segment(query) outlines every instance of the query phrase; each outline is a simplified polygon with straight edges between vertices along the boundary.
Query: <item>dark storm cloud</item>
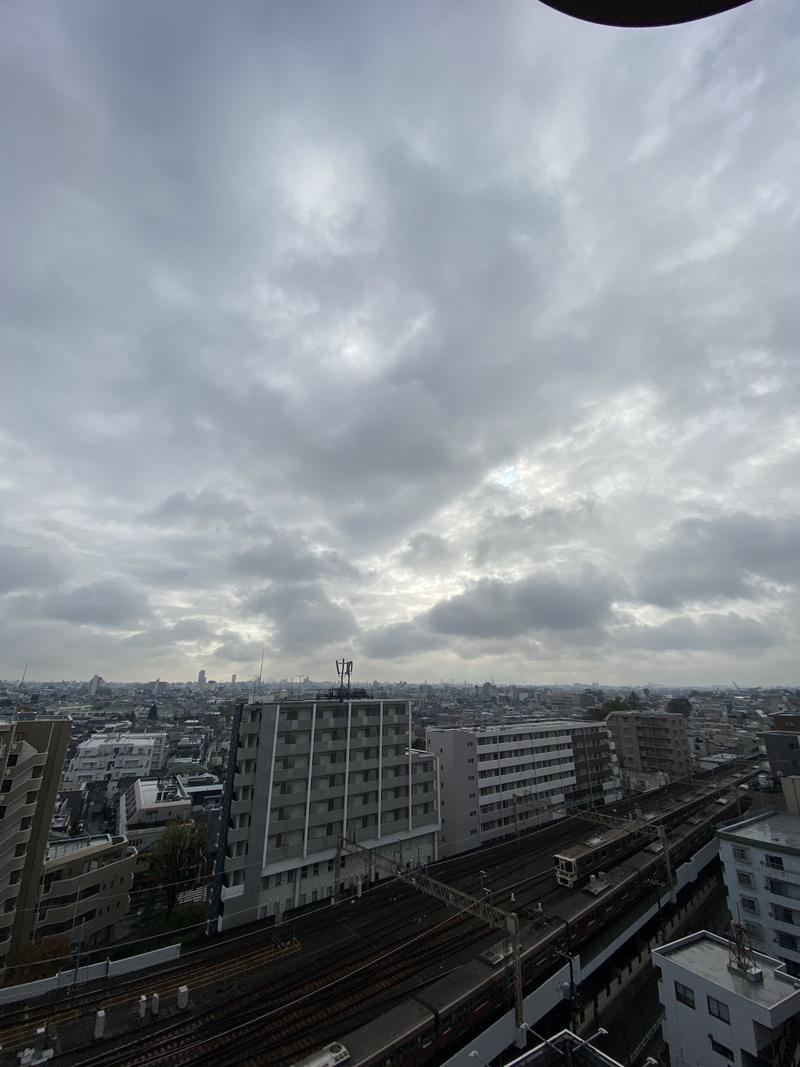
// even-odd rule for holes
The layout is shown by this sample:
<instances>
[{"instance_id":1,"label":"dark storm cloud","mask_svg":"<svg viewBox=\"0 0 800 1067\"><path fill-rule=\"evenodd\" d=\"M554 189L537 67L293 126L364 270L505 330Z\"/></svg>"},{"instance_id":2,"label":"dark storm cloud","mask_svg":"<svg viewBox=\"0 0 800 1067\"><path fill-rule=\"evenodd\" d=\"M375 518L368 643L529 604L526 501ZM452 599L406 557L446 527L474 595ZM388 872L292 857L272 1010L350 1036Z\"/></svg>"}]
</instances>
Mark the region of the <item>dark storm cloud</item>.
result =
<instances>
[{"instance_id":1,"label":"dark storm cloud","mask_svg":"<svg viewBox=\"0 0 800 1067\"><path fill-rule=\"evenodd\" d=\"M539 630L563 631L597 628L608 618L618 587L606 577L587 570L581 577L566 580L556 576L535 575L516 581L483 580L465 592L441 602L430 610L428 617L431 628L438 633L475 638L512 637Z\"/></svg>"},{"instance_id":2,"label":"dark storm cloud","mask_svg":"<svg viewBox=\"0 0 800 1067\"><path fill-rule=\"evenodd\" d=\"M264 649L263 642L247 640L235 631L227 630L218 635L222 643L215 647L211 654L213 659L228 663L257 663Z\"/></svg>"},{"instance_id":3,"label":"dark storm cloud","mask_svg":"<svg viewBox=\"0 0 800 1067\"><path fill-rule=\"evenodd\" d=\"M672 528L664 544L647 552L641 564L640 596L659 605L672 607L687 601L732 598L752 599L764 594L764 582L795 585L800 584L800 522L796 516L774 519L739 512L708 519L697 517L682 520Z\"/></svg>"}]
</instances>

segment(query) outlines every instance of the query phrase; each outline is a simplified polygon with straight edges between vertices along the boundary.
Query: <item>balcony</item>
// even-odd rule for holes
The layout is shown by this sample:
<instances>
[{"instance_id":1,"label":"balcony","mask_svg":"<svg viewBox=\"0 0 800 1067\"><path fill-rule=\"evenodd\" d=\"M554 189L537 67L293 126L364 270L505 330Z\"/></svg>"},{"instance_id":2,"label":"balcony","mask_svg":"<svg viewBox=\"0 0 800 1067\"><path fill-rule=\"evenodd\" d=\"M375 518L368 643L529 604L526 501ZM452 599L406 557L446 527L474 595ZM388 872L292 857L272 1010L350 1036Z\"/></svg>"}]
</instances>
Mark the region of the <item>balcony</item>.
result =
<instances>
[{"instance_id":1,"label":"balcony","mask_svg":"<svg viewBox=\"0 0 800 1067\"><path fill-rule=\"evenodd\" d=\"M234 780L233 784L235 789L251 786L255 784L255 772L249 772L247 773L236 773L234 776Z\"/></svg>"}]
</instances>

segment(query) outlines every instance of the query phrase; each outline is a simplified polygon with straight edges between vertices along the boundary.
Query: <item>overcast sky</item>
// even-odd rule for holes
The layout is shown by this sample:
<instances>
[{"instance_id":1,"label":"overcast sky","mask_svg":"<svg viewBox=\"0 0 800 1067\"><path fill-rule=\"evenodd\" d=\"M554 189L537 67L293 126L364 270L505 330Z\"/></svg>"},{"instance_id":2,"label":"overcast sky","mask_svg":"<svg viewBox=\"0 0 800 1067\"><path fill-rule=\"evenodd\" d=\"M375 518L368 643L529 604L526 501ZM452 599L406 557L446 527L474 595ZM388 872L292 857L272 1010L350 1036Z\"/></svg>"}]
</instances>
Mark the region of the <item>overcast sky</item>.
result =
<instances>
[{"instance_id":1,"label":"overcast sky","mask_svg":"<svg viewBox=\"0 0 800 1067\"><path fill-rule=\"evenodd\" d=\"M45 678L178 679L254 674L263 645L267 675L331 677L336 655L351 655L358 678L766 684L800 682L800 10L794 0L761 0L697 25L644 31L582 25L530 0L492 2L89 2L6 0L0 33L0 359L0 597L0 676Z\"/></svg>"}]
</instances>

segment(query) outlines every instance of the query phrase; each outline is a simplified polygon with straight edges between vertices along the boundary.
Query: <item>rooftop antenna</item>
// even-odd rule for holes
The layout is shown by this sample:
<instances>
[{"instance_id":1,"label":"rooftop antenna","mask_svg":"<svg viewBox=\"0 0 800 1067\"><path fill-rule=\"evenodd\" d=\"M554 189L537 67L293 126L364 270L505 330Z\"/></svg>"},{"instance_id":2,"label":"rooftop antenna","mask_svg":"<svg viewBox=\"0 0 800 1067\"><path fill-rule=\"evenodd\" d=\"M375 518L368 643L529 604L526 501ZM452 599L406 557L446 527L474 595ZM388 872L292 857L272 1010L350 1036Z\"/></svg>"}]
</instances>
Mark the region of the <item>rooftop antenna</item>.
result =
<instances>
[{"instance_id":1,"label":"rooftop antenna","mask_svg":"<svg viewBox=\"0 0 800 1067\"><path fill-rule=\"evenodd\" d=\"M350 695L351 679L353 668L353 661L344 659L336 661L337 676L339 680L338 697L340 702L344 701L346 696L349 700Z\"/></svg>"},{"instance_id":2,"label":"rooftop antenna","mask_svg":"<svg viewBox=\"0 0 800 1067\"><path fill-rule=\"evenodd\" d=\"M729 944L729 967L750 974L757 970L749 935L747 929L741 921L733 920L730 925L731 937Z\"/></svg>"},{"instance_id":3,"label":"rooftop antenna","mask_svg":"<svg viewBox=\"0 0 800 1067\"><path fill-rule=\"evenodd\" d=\"M262 647L262 651L260 667L258 678L257 689L258 696L262 695L261 694L261 690L263 673L264 653L264 647Z\"/></svg>"}]
</instances>

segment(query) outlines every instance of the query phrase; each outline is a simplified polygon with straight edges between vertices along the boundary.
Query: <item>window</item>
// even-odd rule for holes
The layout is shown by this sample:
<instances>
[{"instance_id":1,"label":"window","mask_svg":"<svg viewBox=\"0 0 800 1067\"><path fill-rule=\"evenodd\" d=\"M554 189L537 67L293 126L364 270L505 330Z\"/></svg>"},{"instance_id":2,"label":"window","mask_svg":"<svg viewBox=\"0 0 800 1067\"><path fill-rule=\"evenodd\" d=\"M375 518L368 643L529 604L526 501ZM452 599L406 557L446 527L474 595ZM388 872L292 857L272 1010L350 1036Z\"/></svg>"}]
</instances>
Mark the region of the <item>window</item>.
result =
<instances>
[{"instance_id":1,"label":"window","mask_svg":"<svg viewBox=\"0 0 800 1067\"><path fill-rule=\"evenodd\" d=\"M734 1061L734 1055L731 1049L718 1042L710 1035L709 1036L713 1051L731 1061Z\"/></svg>"},{"instance_id":2,"label":"window","mask_svg":"<svg viewBox=\"0 0 800 1067\"><path fill-rule=\"evenodd\" d=\"M753 914L759 914L759 908L757 900L753 898L743 896L740 899L741 909Z\"/></svg>"},{"instance_id":3,"label":"window","mask_svg":"<svg viewBox=\"0 0 800 1067\"><path fill-rule=\"evenodd\" d=\"M677 1001L693 1009L695 1008L695 1000L693 990L679 982L675 981L675 995Z\"/></svg>"},{"instance_id":4,"label":"window","mask_svg":"<svg viewBox=\"0 0 800 1067\"><path fill-rule=\"evenodd\" d=\"M738 861L743 862L749 862L749 855L746 849L739 847L733 847L733 858Z\"/></svg>"},{"instance_id":5,"label":"window","mask_svg":"<svg viewBox=\"0 0 800 1067\"><path fill-rule=\"evenodd\" d=\"M777 931L776 938L776 942L782 947L787 948L793 951L797 951L797 940L796 936L782 931Z\"/></svg>"},{"instance_id":6,"label":"window","mask_svg":"<svg viewBox=\"0 0 800 1067\"><path fill-rule=\"evenodd\" d=\"M766 855L766 864L769 868L782 871L784 870L784 865L782 857L771 855Z\"/></svg>"},{"instance_id":7,"label":"window","mask_svg":"<svg viewBox=\"0 0 800 1067\"><path fill-rule=\"evenodd\" d=\"M707 996L707 1002L709 1014L728 1024L730 1023L730 1013L727 1005L710 996Z\"/></svg>"},{"instance_id":8,"label":"window","mask_svg":"<svg viewBox=\"0 0 800 1067\"><path fill-rule=\"evenodd\" d=\"M759 940L763 940L763 931L760 924L750 921L745 921L744 926L750 936L755 939Z\"/></svg>"},{"instance_id":9,"label":"window","mask_svg":"<svg viewBox=\"0 0 800 1067\"><path fill-rule=\"evenodd\" d=\"M753 876L747 872L737 871L737 880L739 885L751 888L754 886Z\"/></svg>"}]
</instances>

